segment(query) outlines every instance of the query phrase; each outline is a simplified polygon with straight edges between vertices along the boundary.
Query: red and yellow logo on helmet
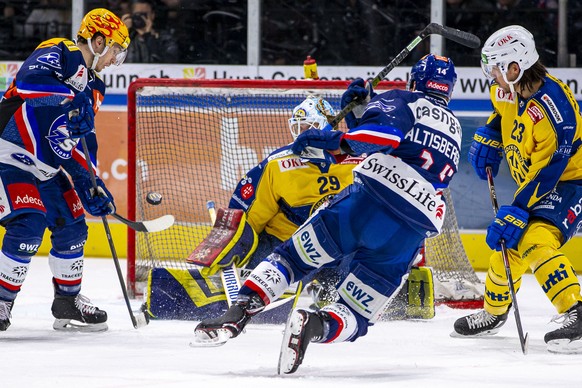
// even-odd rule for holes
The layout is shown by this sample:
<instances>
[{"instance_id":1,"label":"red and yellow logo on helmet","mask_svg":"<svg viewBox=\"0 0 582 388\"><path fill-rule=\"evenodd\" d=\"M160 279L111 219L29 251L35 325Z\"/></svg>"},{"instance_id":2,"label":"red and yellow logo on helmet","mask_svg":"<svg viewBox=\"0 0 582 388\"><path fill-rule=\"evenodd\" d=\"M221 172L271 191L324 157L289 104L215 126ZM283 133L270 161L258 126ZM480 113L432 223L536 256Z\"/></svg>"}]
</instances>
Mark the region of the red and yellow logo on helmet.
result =
<instances>
[{"instance_id":1,"label":"red and yellow logo on helmet","mask_svg":"<svg viewBox=\"0 0 582 388\"><path fill-rule=\"evenodd\" d=\"M115 43L119 44L124 51L128 47L130 42L129 33L127 28L120 18L110 11L103 8L97 8L86 14L81 23L81 25L77 35L89 40L97 33L101 33L106 39L107 46L111 46Z\"/></svg>"}]
</instances>

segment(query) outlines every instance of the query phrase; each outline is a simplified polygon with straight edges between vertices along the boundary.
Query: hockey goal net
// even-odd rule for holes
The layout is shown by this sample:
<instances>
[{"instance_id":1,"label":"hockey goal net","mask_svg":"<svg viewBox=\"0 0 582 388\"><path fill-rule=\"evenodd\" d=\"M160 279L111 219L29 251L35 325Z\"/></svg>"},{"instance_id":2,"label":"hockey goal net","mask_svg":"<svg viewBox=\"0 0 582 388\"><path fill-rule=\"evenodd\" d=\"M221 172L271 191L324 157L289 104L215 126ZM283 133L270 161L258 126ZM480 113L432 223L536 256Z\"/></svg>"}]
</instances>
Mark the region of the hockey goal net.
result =
<instances>
[{"instance_id":1,"label":"hockey goal net","mask_svg":"<svg viewBox=\"0 0 582 388\"><path fill-rule=\"evenodd\" d=\"M226 207L233 191L240 178L275 149L292 141L287 122L293 108L311 94L323 97L339 112L340 98L348 83L344 81L270 81L236 80L138 79L130 85L128 97L129 146L128 159L128 215L130 219L147 220L170 214L176 216L176 224L169 229L158 233L137 233L128 229L128 285L131 296L141 295L144 291L150 270L157 268L189 269L193 266L184 261L208 233L211 225L206 206L207 200L214 200L217 207ZM435 297L441 301L456 301L470 308L481 299L480 282L468 260L461 242L449 191L446 198L450 204L444 231L440 236L427 240L425 251L427 265L432 267L435 280ZM159 192L163 197L161 204L154 206L145 201L148 192ZM382 82L377 89L404 88L404 82Z\"/></svg>"}]
</instances>

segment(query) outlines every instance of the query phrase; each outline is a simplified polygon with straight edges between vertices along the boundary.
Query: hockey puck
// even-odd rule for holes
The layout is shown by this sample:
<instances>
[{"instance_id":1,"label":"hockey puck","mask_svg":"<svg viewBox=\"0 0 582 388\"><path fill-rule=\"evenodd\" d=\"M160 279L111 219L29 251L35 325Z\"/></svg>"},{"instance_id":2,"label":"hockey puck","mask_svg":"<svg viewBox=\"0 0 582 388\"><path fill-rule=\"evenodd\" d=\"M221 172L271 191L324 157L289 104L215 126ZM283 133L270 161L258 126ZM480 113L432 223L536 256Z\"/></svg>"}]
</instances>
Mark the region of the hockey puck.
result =
<instances>
[{"instance_id":1,"label":"hockey puck","mask_svg":"<svg viewBox=\"0 0 582 388\"><path fill-rule=\"evenodd\" d=\"M162 198L163 198L161 194L156 192L149 192L146 197L146 200L149 204L154 205L158 205L162 202Z\"/></svg>"}]
</instances>

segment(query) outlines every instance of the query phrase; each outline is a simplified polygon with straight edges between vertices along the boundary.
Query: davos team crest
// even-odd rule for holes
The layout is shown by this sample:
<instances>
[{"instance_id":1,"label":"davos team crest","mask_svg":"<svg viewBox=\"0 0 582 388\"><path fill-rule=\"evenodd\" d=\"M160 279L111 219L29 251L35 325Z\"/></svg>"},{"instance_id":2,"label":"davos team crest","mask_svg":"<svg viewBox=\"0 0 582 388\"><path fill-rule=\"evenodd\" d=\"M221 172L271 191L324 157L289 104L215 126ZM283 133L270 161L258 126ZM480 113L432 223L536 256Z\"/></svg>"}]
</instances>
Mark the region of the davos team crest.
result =
<instances>
[{"instance_id":1,"label":"davos team crest","mask_svg":"<svg viewBox=\"0 0 582 388\"><path fill-rule=\"evenodd\" d=\"M72 156L72 152L77 145L77 140L70 138L69 133L66 127L65 116L63 115L57 118L52 124L48 133L50 133L46 137L53 152L62 159L70 159Z\"/></svg>"}]
</instances>

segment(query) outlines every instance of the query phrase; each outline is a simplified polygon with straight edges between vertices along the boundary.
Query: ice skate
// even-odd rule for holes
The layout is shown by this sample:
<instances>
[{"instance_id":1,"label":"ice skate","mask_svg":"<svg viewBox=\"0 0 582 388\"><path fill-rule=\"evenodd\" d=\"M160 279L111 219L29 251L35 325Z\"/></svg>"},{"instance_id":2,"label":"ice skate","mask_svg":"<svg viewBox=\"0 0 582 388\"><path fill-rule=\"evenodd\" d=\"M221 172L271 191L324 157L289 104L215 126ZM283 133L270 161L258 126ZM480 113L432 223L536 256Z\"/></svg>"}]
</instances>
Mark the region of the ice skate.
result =
<instances>
[{"instance_id":1,"label":"ice skate","mask_svg":"<svg viewBox=\"0 0 582 388\"><path fill-rule=\"evenodd\" d=\"M0 331L6 331L10 325L11 311L13 305L13 301L6 301L0 300Z\"/></svg>"},{"instance_id":2,"label":"ice skate","mask_svg":"<svg viewBox=\"0 0 582 388\"><path fill-rule=\"evenodd\" d=\"M283 337L280 354L278 368L278 374L291 374L295 372L302 363L307 347L311 342L322 338L324 331L324 323L327 313L322 311L312 312L300 309L297 309L292 312L288 320Z\"/></svg>"},{"instance_id":3,"label":"ice skate","mask_svg":"<svg viewBox=\"0 0 582 388\"><path fill-rule=\"evenodd\" d=\"M68 296L56 294L51 308L53 316L56 318L53 327L55 330L64 331L77 331L94 332L105 331L108 329L107 322L107 313L93 305L88 298L80 294L73 296Z\"/></svg>"},{"instance_id":4,"label":"ice skate","mask_svg":"<svg viewBox=\"0 0 582 388\"><path fill-rule=\"evenodd\" d=\"M582 353L582 303L579 302L564 314L553 320L562 324L561 327L553 331L549 332L545 335L544 340L547 344L548 351L555 353L575 354Z\"/></svg>"},{"instance_id":5,"label":"ice skate","mask_svg":"<svg viewBox=\"0 0 582 388\"><path fill-rule=\"evenodd\" d=\"M459 319L454 323L454 331L450 336L457 337L473 337L489 335L495 335L507 320L509 309L503 315L493 315L484 310L478 312Z\"/></svg>"},{"instance_id":6,"label":"ice skate","mask_svg":"<svg viewBox=\"0 0 582 388\"><path fill-rule=\"evenodd\" d=\"M313 302L310 308L316 310L318 310L328 305L337 301L338 297L338 293L334 283L327 281L319 281L315 279L306 287L306 291L311 297Z\"/></svg>"},{"instance_id":7,"label":"ice skate","mask_svg":"<svg viewBox=\"0 0 582 388\"><path fill-rule=\"evenodd\" d=\"M206 319L201 321L194 330L195 340L189 344L193 347L207 347L220 346L226 343L229 339L237 337L241 333L253 315L255 315L264 309L265 305L258 295L254 295L249 298L243 298L239 297L236 303L231 306L222 316L214 319Z\"/></svg>"}]
</instances>

